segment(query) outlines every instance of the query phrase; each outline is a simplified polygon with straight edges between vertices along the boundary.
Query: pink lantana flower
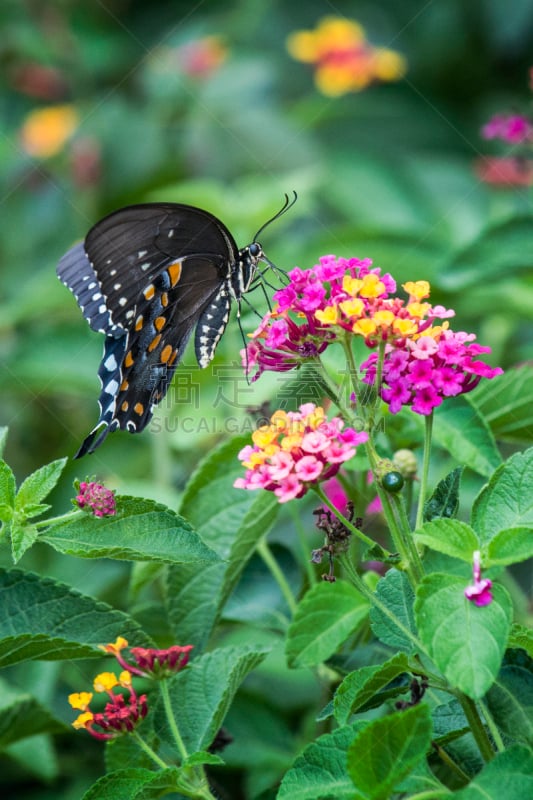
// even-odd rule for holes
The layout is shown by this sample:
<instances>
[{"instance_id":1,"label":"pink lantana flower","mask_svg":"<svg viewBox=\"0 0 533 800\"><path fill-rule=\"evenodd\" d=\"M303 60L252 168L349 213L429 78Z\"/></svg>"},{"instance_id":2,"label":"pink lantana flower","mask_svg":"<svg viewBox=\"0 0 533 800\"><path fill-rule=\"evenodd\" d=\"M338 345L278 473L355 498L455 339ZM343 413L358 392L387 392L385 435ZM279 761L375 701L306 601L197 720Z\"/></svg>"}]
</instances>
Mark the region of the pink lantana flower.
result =
<instances>
[{"instance_id":1,"label":"pink lantana flower","mask_svg":"<svg viewBox=\"0 0 533 800\"><path fill-rule=\"evenodd\" d=\"M304 495L314 483L330 479L337 473L342 463L353 457L356 446L366 441L369 434L344 427L343 421L336 417L328 421L322 408L306 402L297 412L276 411L272 416L269 424L257 429L252 435L253 447L247 446L239 453L239 458L246 468L245 476L236 479L234 487L251 490L263 488L274 493L282 503Z\"/></svg>"},{"instance_id":2,"label":"pink lantana flower","mask_svg":"<svg viewBox=\"0 0 533 800\"><path fill-rule=\"evenodd\" d=\"M485 606L491 603L493 599L491 591L492 585L492 581L486 578L482 580L481 575L480 551L475 551L473 555L473 573L474 583L464 590L465 597L475 603L476 606L481 607Z\"/></svg>"}]
</instances>

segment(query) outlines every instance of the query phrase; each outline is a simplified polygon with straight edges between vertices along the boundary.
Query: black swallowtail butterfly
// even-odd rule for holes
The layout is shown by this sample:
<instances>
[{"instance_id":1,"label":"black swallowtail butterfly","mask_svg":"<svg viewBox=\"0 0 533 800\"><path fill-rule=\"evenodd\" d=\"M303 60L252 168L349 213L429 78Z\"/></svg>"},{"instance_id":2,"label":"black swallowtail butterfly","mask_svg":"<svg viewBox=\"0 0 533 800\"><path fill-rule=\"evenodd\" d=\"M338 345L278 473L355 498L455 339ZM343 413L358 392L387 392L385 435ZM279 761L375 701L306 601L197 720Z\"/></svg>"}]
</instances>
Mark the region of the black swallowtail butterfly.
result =
<instances>
[{"instance_id":1,"label":"black swallowtail butterfly","mask_svg":"<svg viewBox=\"0 0 533 800\"><path fill-rule=\"evenodd\" d=\"M194 343L196 358L202 368L209 364L228 321L232 299L240 306L242 296L261 281L260 261L275 269L256 240L263 229L296 201L295 192L292 202L286 195L284 207L257 232L252 243L239 250L232 235L223 223L209 212L192 206L170 203L150 203L126 207L112 213L94 225L84 240L68 251L60 261L57 270L58 276L74 295L91 328L105 335L104 353L98 372L101 383L99 420L76 454L77 458L94 451L111 432L120 428L135 433L143 430L151 418L155 407L165 395L192 331L196 329Z\"/></svg>"}]
</instances>

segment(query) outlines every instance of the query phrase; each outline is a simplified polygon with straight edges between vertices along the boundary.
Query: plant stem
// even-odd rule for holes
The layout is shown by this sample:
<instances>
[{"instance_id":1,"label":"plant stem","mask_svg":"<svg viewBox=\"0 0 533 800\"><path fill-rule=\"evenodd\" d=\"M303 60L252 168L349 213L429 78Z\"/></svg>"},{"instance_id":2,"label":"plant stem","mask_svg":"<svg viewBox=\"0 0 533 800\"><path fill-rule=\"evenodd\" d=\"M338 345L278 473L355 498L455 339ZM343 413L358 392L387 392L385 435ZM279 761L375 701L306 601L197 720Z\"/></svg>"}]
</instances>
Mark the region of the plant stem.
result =
<instances>
[{"instance_id":1,"label":"plant stem","mask_svg":"<svg viewBox=\"0 0 533 800\"><path fill-rule=\"evenodd\" d=\"M180 733L178 727L173 711L167 683L164 679L160 683L160 687L166 714L171 732L182 760L186 760L188 756L188 752L186 748Z\"/></svg>"},{"instance_id":2,"label":"plant stem","mask_svg":"<svg viewBox=\"0 0 533 800\"><path fill-rule=\"evenodd\" d=\"M480 751L482 757L486 762L491 761L495 754L488 736L474 701L459 690L456 695L464 712L470 727L472 733Z\"/></svg>"},{"instance_id":3,"label":"plant stem","mask_svg":"<svg viewBox=\"0 0 533 800\"><path fill-rule=\"evenodd\" d=\"M396 508L397 515L400 522L400 530L403 541L406 545L409 552L409 556L410 560L413 565L414 572L416 576L417 583L421 580L424 574L424 569L421 558L413 538L406 512L405 506L402 496L394 495L391 499Z\"/></svg>"},{"instance_id":4,"label":"plant stem","mask_svg":"<svg viewBox=\"0 0 533 800\"><path fill-rule=\"evenodd\" d=\"M465 786L470 782L470 776L462 770L462 769L448 754L444 749L438 745L433 744L434 747L437 754L444 764L462 780Z\"/></svg>"},{"instance_id":5,"label":"plant stem","mask_svg":"<svg viewBox=\"0 0 533 800\"><path fill-rule=\"evenodd\" d=\"M297 602L281 568L272 553L265 538L262 538L257 546L257 551L263 560L265 564L276 581L289 607L291 613L294 617L297 607Z\"/></svg>"},{"instance_id":6,"label":"plant stem","mask_svg":"<svg viewBox=\"0 0 533 800\"><path fill-rule=\"evenodd\" d=\"M315 492L321 500L343 524L351 533L367 545L367 546L372 547L376 544L374 540L367 536L358 529L336 508L323 491L318 485L313 488Z\"/></svg>"},{"instance_id":7,"label":"plant stem","mask_svg":"<svg viewBox=\"0 0 533 800\"><path fill-rule=\"evenodd\" d=\"M88 512L78 509L69 512L65 514L43 520L37 521L32 523L35 527L40 528L45 528L58 523L69 521L82 516Z\"/></svg>"},{"instance_id":8,"label":"plant stem","mask_svg":"<svg viewBox=\"0 0 533 800\"><path fill-rule=\"evenodd\" d=\"M167 769L168 765L164 762L136 731L132 731L130 735L147 755L162 769Z\"/></svg>"},{"instance_id":9,"label":"plant stem","mask_svg":"<svg viewBox=\"0 0 533 800\"><path fill-rule=\"evenodd\" d=\"M491 734L494 740L496 747L499 752L503 752L505 750L505 746L499 730L490 712L485 703L479 699L478 703Z\"/></svg>"},{"instance_id":10,"label":"plant stem","mask_svg":"<svg viewBox=\"0 0 533 800\"><path fill-rule=\"evenodd\" d=\"M425 417L425 430L424 451L422 472L420 484L419 497L415 528L419 528L423 522L423 514L425 501L427 490L432 437L433 413Z\"/></svg>"}]
</instances>

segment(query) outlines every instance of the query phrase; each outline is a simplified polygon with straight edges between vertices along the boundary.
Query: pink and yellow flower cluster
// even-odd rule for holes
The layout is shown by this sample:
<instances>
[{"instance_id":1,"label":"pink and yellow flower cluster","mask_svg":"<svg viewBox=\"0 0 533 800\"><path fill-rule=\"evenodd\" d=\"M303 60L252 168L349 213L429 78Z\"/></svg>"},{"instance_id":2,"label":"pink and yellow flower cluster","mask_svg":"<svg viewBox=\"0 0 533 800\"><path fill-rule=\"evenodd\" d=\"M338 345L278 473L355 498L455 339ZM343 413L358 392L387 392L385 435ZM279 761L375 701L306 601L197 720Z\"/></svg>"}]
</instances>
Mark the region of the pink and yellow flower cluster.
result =
<instances>
[{"instance_id":1,"label":"pink and yellow flower cluster","mask_svg":"<svg viewBox=\"0 0 533 800\"><path fill-rule=\"evenodd\" d=\"M453 316L455 312L424 302L431 290L427 281L410 282L403 285L408 294L408 301L391 296L396 290L396 283L390 274L381 275L381 269L372 267L371 259L343 258L328 255L320 258L319 263L309 270L296 268L289 272L290 284L274 294L275 310L266 315L259 327L251 336L252 340L243 354L243 362L249 373L256 367L252 380L256 380L264 370L283 371L291 369L306 359L318 357L334 340L347 334L362 336L369 347L375 347L380 342L404 342L407 338L421 335L435 320Z\"/></svg>"},{"instance_id":2,"label":"pink and yellow flower cluster","mask_svg":"<svg viewBox=\"0 0 533 800\"><path fill-rule=\"evenodd\" d=\"M98 693L107 693L109 700L106 704L103 712L92 712L89 707L93 697L93 692L79 692L70 694L68 699L72 708L82 712L72 724L75 729L84 729L97 739L102 740L109 740L133 731L146 715L148 710L146 695L137 695L132 685L131 674L127 671L122 671L118 678L113 672L103 672L96 676L93 682L94 691ZM119 686L130 692L127 700L123 693L116 693L112 690Z\"/></svg>"},{"instance_id":3,"label":"pink and yellow flower cluster","mask_svg":"<svg viewBox=\"0 0 533 800\"><path fill-rule=\"evenodd\" d=\"M270 424L258 428L252 435L253 446L247 446L239 454L239 458L247 469L245 477L236 479L234 487L246 489L264 489L274 492L281 503L304 495L312 485L330 478L337 473L342 463L353 457L356 451L356 446L368 440L367 433L345 428L342 420L338 416L328 420L322 407L307 402L296 412L275 411L270 420Z\"/></svg>"},{"instance_id":4,"label":"pink and yellow flower cluster","mask_svg":"<svg viewBox=\"0 0 533 800\"><path fill-rule=\"evenodd\" d=\"M361 91L374 82L396 81L404 75L406 68L405 59L397 52L387 48L375 47L368 42L363 28L357 22L337 17L326 17L319 22L315 30L294 32L288 39L287 44L289 52L296 60L315 65L315 82L319 91L328 96L339 96L346 93Z\"/></svg>"}]
</instances>

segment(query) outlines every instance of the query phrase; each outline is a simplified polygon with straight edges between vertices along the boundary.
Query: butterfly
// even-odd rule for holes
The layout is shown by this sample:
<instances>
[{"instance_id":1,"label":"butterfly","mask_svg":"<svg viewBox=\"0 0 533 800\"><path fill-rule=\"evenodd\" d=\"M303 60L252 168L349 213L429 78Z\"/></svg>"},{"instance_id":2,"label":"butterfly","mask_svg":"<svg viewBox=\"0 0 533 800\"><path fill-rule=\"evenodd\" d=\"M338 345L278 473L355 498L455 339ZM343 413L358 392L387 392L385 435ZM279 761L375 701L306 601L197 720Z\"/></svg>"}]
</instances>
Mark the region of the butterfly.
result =
<instances>
[{"instance_id":1,"label":"butterfly","mask_svg":"<svg viewBox=\"0 0 533 800\"><path fill-rule=\"evenodd\" d=\"M100 446L109 433L121 429L137 434L147 426L157 405L165 397L175 370L181 359L193 330L195 356L201 368L210 363L228 322L232 301L236 301L239 314L242 296L263 281L262 263L277 271L275 265L267 259L257 239L264 228L294 204L297 195L291 200L285 194L285 204L279 212L261 227L250 244L240 250L226 225L209 212L189 205L162 202L133 205L115 211L95 224L82 242L71 248L61 259L57 268L58 277L74 295L83 314L92 329L105 335L104 351L98 374L102 385L99 398L100 414L97 424L85 439L75 457L79 458Z\"/></svg>"}]
</instances>

